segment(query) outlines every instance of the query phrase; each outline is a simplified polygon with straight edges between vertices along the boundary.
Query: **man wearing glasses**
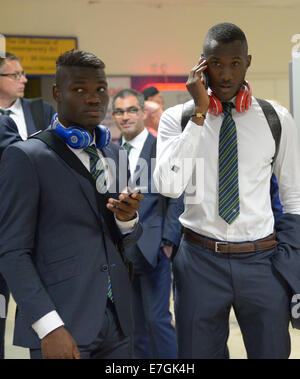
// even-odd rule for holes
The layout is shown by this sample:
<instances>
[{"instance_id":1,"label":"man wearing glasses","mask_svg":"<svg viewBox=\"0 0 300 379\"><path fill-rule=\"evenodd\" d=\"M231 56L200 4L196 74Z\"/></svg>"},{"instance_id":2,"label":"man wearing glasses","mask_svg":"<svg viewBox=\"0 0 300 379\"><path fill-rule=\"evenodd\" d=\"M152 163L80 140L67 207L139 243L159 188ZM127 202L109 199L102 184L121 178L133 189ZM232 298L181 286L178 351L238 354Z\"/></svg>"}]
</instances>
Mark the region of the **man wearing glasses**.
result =
<instances>
[{"instance_id":1,"label":"man wearing glasses","mask_svg":"<svg viewBox=\"0 0 300 379\"><path fill-rule=\"evenodd\" d=\"M23 99L26 81L28 81L20 63L19 58L12 54L7 52L5 58L0 58L0 158L3 151L9 144L22 140L26 140L28 136L39 130L47 127L50 123L55 110L51 105L44 102L40 99ZM5 324L5 318L0 318L0 359L4 359L4 346ZM6 311L9 298L9 292L5 282L0 272L0 295L3 295L5 299Z\"/></svg>"},{"instance_id":2,"label":"man wearing glasses","mask_svg":"<svg viewBox=\"0 0 300 379\"><path fill-rule=\"evenodd\" d=\"M112 102L113 116L117 126L122 134L122 144L128 154L132 187L141 187L144 197L139 210L139 216L143 229L143 233L136 245L127 252L127 256L133 263L133 310L135 323L134 340L134 357L138 359L155 359L176 358L177 354L175 334L175 330L171 323L171 314L169 310L170 301L171 269L170 258L173 250L179 243L181 227L178 220L179 212L178 199L168 199L158 194L152 181L151 158L155 158L156 150L156 138L145 129L144 121L146 116L144 108L144 98L142 94L132 89L125 89L115 94Z\"/></svg>"},{"instance_id":3,"label":"man wearing glasses","mask_svg":"<svg viewBox=\"0 0 300 379\"><path fill-rule=\"evenodd\" d=\"M51 105L44 102L40 99L23 99L26 81L28 81L17 56L7 52L5 58L0 58L0 114L10 116L12 120L16 123L17 129L15 131L16 135L16 139L26 140L28 136L34 133L42 128L46 128L50 123L55 110ZM1 141L0 146L1 154L4 147L2 139Z\"/></svg>"}]
</instances>

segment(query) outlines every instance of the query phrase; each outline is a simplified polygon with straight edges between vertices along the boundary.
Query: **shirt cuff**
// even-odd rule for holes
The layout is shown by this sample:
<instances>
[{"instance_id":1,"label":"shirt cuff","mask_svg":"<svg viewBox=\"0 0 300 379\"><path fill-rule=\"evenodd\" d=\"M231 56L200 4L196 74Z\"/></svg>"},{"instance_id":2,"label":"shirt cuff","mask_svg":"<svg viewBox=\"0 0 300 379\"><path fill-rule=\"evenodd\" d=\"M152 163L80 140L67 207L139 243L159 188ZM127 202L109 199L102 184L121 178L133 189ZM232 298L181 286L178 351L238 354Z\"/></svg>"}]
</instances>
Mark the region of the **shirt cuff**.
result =
<instances>
[{"instance_id":1,"label":"shirt cuff","mask_svg":"<svg viewBox=\"0 0 300 379\"><path fill-rule=\"evenodd\" d=\"M138 212L136 212L136 216L134 219L127 221L121 221L116 218L116 215L115 217L116 223L120 230L122 234L127 234L132 232L139 221L139 217Z\"/></svg>"},{"instance_id":2,"label":"shirt cuff","mask_svg":"<svg viewBox=\"0 0 300 379\"><path fill-rule=\"evenodd\" d=\"M31 325L34 330L38 335L40 339L44 338L45 336L51 332L64 324L62 320L56 311L52 311L47 314Z\"/></svg>"}]
</instances>

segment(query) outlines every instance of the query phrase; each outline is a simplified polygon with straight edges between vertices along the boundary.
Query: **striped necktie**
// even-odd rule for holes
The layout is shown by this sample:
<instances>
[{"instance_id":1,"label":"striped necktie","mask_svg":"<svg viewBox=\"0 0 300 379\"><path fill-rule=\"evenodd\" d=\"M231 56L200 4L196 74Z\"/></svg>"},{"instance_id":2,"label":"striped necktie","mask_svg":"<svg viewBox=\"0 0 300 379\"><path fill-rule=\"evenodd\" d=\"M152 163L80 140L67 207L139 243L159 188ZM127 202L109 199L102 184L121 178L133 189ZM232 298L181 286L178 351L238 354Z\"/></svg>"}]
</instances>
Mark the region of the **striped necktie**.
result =
<instances>
[{"instance_id":1,"label":"striped necktie","mask_svg":"<svg viewBox=\"0 0 300 379\"><path fill-rule=\"evenodd\" d=\"M9 115L13 112L10 110L0 109L0 113L3 115L11 116Z\"/></svg>"},{"instance_id":2,"label":"striped necktie","mask_svg":"<svg viewBox=\"0 0 300 379\"><path fill-rule=\"evenodd\" d=\"M89 155L90 159L90 172L92 175L96 183L96 187L98 192L103 194L107 192L107 185L105 171L104 165L102 160L99 156L95 145L91 145L84 149L84 151Z\"/></svg>"},{"instance_id":3,"label":"striped necktie","mask_svg":"<svg viewBox=\"0 0 300 379\"><path fill-rule=\"evenodd\" d=\"M102 160L99 156L95 145L91 145L84 149L85 152L89 155L90 159L90 172L96 182L96 186L97 190L101 193L106 193L107 191L107 187L104 164ZM108 282L107 295L109 299L113 302L114 302L114 300L112 292L111 279L109 273L108 275Z\"/></svg>"},{"instance_id":4,"label":"striped necktie","mask_svg":"<svg viewBox=\"0 0 300 379\"><path fill-rule=\"evenodd\" d=\"M220 129L219 140L219 214L229 225L238 217L240 211L239 206L239 194L238 171L238 156L237 137L236 126L231 113L233 107L235 106L231 103L222 103L223 107L224 119Z\"/></svg>"},{"instance_id":5,"label":"striped necktie","mask_svg":"<svg viewBox=\"0 0 300 379\"><path fill-rule=\"evenodd\" d=\"M133 147L130 143L126 142L124 142L122 146L123 147L124 147L127 152L127 153L129 157L130 152Z\"/></svg>"}]
</instances>

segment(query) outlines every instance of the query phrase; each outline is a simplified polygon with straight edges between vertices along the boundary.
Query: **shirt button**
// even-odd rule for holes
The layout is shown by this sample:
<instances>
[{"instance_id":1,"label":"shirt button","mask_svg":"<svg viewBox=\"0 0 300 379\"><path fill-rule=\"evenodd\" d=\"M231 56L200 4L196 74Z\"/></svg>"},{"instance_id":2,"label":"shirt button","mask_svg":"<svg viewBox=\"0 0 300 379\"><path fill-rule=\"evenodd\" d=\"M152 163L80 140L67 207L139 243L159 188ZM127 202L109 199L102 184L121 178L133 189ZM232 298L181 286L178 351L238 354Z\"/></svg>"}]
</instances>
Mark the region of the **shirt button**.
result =
<instances>
[{"instance_id":1,"label":"shirt button","mask_svg":"<svg viewBox=\"0 0 300 379\"><path fill-rule=\"evenodd\" d=\"M106 265L102 265L101 267L101 271L105 272L108 271L108 266Z\"/></svg>"}]
</instances>

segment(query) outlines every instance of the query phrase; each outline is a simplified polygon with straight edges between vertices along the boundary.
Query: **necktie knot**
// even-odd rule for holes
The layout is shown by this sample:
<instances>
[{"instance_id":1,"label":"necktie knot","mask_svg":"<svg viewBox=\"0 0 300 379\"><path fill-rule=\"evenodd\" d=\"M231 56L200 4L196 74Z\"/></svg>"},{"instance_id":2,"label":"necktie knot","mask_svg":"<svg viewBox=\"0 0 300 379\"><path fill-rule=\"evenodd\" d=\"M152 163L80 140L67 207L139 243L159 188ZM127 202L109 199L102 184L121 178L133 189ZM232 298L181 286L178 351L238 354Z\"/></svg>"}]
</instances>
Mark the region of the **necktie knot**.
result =
<instances>
[{"instance_id":1,"label":"necktie knot","mask_svg":"<svg viewBox=\"0 0 300 379\"><path fill-rule=\"evenodd\" d=\"M223 113L226 114L224 115L231 114L233 108L235 108L235 105L231 102L224 102L222 103L223 109Z\"/></svg>"},{"instance_id":2,"label":"necktie knot","mask_svg":"<svg viewBox=\"0 0 300 379\"><path fill-rule=\"evenodd\" d=\"M95 145L92 145L88 146L89 147L83 149L90 157L91 158L96 158L98 159L99 157L97 151L97 149Z\"/></svg>"},{"instance_id":3,"label":"necktie knot","mask_svg":"<svg viewBox=\"0 0 300 379\"><path fill-rule=\"evenodd\" d=\"M124 147L127 152L128 156L129 155L131 150L133 147L130 143L126 142L121 146Z\"/></svg>"},{"instance_id":4,"label":"necktie knot","mask_svg":"<svg viewBox=\"0 0 300 379\"><path fill-rule=\"evenodd\" d=\"M13 112L10 110L0 109L0 114L10 116L10 114Z\"/></svg>"}]
</instances>

